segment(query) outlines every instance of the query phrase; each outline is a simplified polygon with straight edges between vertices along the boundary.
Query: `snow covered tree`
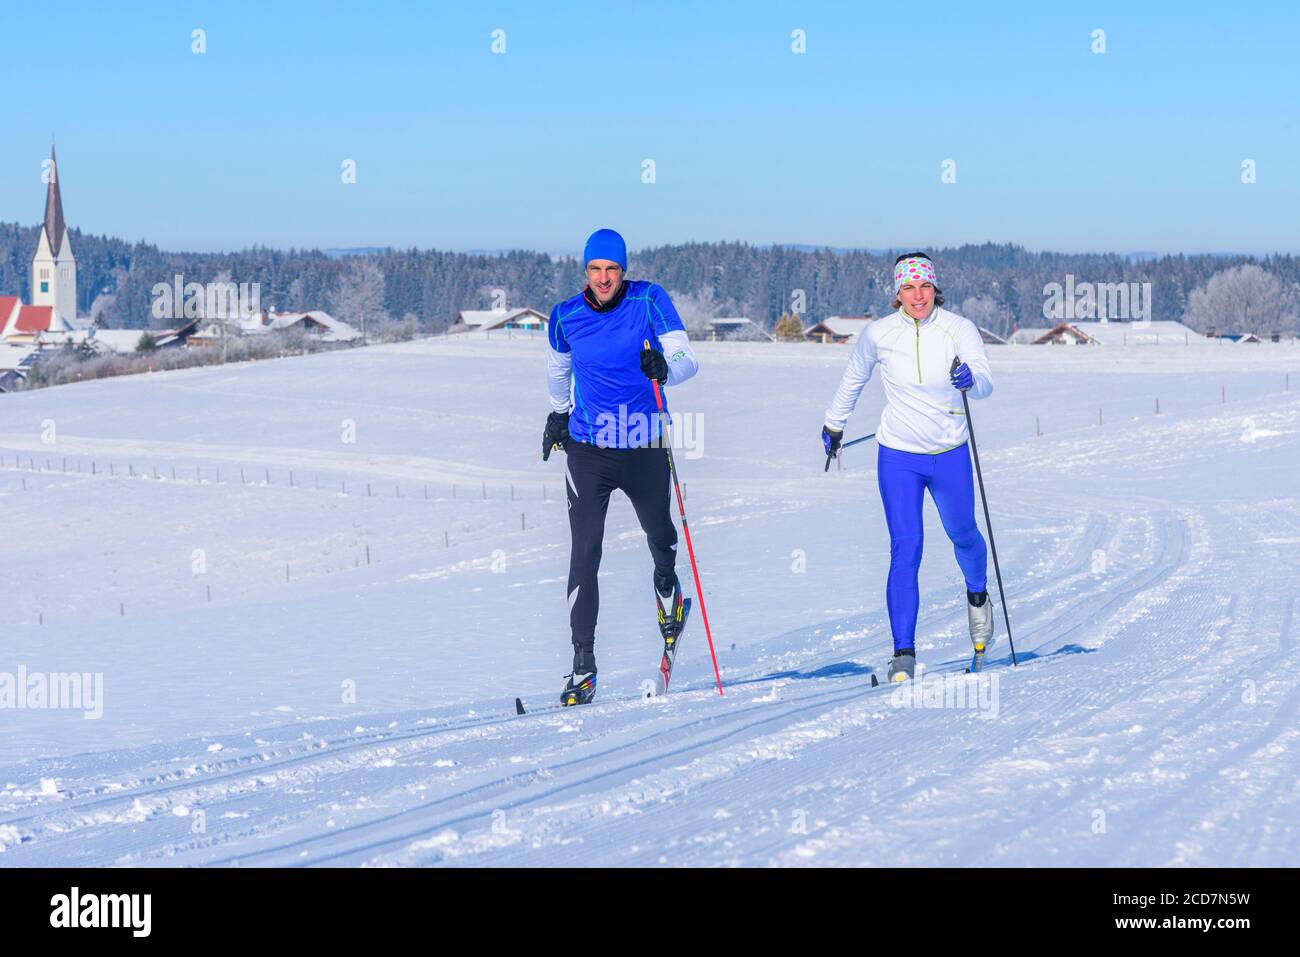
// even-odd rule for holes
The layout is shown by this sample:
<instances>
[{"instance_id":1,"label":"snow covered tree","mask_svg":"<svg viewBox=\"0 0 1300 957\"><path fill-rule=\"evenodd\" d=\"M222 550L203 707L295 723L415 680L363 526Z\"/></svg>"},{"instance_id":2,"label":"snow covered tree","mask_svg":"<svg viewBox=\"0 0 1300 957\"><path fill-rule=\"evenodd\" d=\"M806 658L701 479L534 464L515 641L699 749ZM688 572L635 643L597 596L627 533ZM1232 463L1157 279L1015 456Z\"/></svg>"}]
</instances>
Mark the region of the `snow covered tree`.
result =
<instances>
[{"instance_id":1,"label":"snow covered tree","mask_svg":"<svg viewBox=\"0 0 1300 957\"><path fill-rule=\"evenodd\" d=\"M962 316L978 326L1005 337L1010 334L1012 324L1009 311L992 297L982 296L967 297L956 311Z\"/></svg>"},{"instance_id":2,"label":"snow covered tree","mask_svg":"<svg viewBox=\"0 0 1300 957\"><path fill-rule=\"evenodd\" d=\"M1203 332L1214 329L1221 333L1254 333L1288 332L1296 330L1300 306L1300 295L1294 285L1290 286L1256 264L1243 264L1217 273L1190 294L1183 322L1193 329Z\"/></svg>"},{"instance_id":3,"label":"snow covered tree","mask_svg":"<svg viewBox=\"0 0 1300 957\"><path fill-rule=\"evenodd\" d=\"M339 283L331 299L331 312L336 318L360 328L362 333L362 342L366 341L369 329L376 329L390 318L385 308L385 275L382 269L368 257L358 257L351 260L339 279Z\"/></svg>"}]
</instances>

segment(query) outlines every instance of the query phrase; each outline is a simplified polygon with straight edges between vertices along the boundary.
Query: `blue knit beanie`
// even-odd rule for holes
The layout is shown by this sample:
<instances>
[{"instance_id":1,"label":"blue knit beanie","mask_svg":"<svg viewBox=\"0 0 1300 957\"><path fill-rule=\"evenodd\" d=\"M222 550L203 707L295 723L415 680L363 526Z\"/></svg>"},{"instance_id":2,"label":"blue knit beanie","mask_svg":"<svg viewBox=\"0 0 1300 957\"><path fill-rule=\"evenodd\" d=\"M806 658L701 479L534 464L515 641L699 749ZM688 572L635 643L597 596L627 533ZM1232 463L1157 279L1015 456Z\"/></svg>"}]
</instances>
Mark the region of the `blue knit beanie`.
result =
<instances>
[{"instance_id":1,"label":"blue knit beanie","mask_svg":"<svg viewBox=\"0 0 1300 957\"><path fill-rule=\"evenodd\" d=\"M627 268L627 257L626 244L622 236L614 230L605 228L595 231L587 240L584 252L584 267L594 260L607 260L617 263L625 273Z\"/></svg>"}]
</instances>

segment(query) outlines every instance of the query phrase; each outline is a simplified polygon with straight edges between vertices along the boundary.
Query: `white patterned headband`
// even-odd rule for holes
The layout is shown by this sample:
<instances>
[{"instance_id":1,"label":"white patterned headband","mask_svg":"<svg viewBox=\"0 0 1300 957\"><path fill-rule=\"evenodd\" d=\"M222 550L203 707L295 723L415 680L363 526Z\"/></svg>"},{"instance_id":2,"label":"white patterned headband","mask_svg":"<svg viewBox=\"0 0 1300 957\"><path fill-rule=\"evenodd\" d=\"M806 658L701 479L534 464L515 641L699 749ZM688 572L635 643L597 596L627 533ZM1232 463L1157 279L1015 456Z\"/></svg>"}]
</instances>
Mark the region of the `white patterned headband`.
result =
<instances>
[{"instance_id":1,"label":"white patterned headband","mask_svg":"<svg viewBox=\"0 0 1300 957\"><path fill-rule=\"evenodd\" d=\"M920 284L926 282L938 287L935 270L932 262L927 257L915 256L900 261L895 266L894 282L896 295L904 285L910 283Z\"/></svg>"}]
</instances>

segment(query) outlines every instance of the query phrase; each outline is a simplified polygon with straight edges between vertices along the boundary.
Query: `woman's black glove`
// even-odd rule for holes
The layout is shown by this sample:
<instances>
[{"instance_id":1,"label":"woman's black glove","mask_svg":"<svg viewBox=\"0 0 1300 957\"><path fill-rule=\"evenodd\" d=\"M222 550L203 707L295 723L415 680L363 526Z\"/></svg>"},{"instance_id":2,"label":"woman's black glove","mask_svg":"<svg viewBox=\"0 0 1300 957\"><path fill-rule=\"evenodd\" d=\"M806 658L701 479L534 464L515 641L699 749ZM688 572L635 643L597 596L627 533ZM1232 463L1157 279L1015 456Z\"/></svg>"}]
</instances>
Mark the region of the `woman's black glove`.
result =
<instances>
[{"instance_id":1,"label":"woman's black glove","mask_svg":"<svg viewBox=\"0 0 1300 957\"><path fill-rule=\"evenodd\" d=\"M548 416L544 432L542 447L542 456L544 461L548 460L552 450L565 450L566 444L570 438L568 427L569 413L565 412L552 412Z\"/></svg>"}]
</instances>

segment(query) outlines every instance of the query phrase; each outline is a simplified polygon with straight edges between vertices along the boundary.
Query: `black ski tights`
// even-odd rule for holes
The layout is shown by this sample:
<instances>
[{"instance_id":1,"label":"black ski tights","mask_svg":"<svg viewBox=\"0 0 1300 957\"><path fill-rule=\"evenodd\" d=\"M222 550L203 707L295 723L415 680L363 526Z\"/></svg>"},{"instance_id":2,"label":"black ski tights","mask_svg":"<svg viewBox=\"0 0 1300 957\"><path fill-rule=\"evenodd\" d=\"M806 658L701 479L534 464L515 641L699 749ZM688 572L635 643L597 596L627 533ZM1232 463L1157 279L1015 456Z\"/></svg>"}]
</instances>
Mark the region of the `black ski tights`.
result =
<instances>
[{"instance_id":1,"label":"black ski tights","mask_svg":"<svg viewBox=\"0 0 1300 957\"><path fill-rule=\"evenodd\" d=\"M623 449L599 447L571 440L566 447L566 484L572 544L568 589L572 641L577 649L593 648L599 601L597 575L602 554L604 527L610 493L620 488L630 500L647 539L658 577L673 576L678 536L670 512L670 476L666 449L653 447Z\"/></svg>"}]
</instances>

